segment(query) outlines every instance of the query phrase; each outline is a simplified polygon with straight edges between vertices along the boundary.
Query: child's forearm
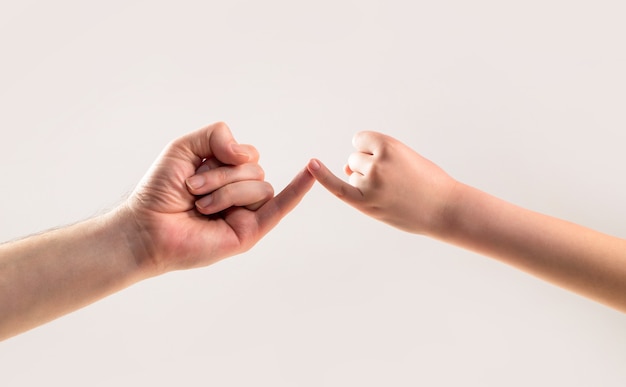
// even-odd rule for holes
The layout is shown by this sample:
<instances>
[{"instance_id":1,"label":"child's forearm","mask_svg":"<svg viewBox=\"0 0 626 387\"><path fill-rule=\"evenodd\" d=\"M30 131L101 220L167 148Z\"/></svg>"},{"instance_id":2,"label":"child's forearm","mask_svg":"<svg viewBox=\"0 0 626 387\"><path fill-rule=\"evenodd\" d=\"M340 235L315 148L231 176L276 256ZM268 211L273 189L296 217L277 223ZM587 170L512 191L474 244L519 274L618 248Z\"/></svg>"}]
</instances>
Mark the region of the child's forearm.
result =
<instances>
[{"instance_id":1,"label":"child's forearm","mask_svg":"<svg viewBox=\"0 0 626 387\"><path fill-rule=\"evenodd\" d=\"M568 289L622 311L626 312L626 240L606 235L569 222L527 210L501 200L466 185L458 184L451 196L443 224L437 237L445 241L497 259Z\"/></svg>"}]
</instances>

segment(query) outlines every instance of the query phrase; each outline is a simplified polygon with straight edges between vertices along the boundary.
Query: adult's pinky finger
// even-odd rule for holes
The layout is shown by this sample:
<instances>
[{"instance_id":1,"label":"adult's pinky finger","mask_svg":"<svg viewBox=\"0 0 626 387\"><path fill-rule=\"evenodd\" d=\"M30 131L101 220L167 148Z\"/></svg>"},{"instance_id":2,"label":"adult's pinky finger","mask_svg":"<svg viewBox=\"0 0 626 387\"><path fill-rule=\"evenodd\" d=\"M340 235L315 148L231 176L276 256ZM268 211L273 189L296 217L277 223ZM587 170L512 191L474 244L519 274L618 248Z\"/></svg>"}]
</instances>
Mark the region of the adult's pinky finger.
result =
<instances>
[{"instance_id":1,"label":"adult's pinky finger","mask_svg":"<svg viewBox=\"0 0 626 387\"><path fill-rule=\"evenodd\" d=\"M291 182L277 195L266 203L256 211L256 215L260 234L264 235L268 232L301 201L304 196L311 188L315 180L308 170L305 168L295 176Z\"/></svg>"},{"instance_id":2,"label":"adult's pinky finger","mask_svg":"<svg viewBox=\"0 0 626 387\"><path fill-rule=\"evenodd\" d=\"M354 205L362 201L363 199L363 193L357 188L347 183L333 174L323 163L316 159L311 159L308 164L307 168L317 181L325 187L329 191L342 200L349 204Z\"/></svg>"}]
</instances>

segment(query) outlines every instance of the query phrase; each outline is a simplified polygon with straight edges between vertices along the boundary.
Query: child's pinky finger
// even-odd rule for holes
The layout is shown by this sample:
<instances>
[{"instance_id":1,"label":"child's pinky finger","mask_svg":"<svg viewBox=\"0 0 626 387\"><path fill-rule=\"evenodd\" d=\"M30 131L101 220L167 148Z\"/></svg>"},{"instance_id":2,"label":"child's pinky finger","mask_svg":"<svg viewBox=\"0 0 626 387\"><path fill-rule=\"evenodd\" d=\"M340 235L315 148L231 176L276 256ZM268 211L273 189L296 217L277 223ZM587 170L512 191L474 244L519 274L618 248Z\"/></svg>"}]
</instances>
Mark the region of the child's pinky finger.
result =
<instances>
[{"instance_id":1,"label":"child's pinky finger","mask_svg":"<svg viewBox=\"0 0 626 387\"><path fill-rule=\"evenodd\" d=\"M333 174L331 171L318 160L313 159L308 162L307 168L309 171L316 179L321 184L329 191L342 200L350 204L357 204L363 200L363 194L359 189L347 183Z\"/></svg>"}]
</instances>

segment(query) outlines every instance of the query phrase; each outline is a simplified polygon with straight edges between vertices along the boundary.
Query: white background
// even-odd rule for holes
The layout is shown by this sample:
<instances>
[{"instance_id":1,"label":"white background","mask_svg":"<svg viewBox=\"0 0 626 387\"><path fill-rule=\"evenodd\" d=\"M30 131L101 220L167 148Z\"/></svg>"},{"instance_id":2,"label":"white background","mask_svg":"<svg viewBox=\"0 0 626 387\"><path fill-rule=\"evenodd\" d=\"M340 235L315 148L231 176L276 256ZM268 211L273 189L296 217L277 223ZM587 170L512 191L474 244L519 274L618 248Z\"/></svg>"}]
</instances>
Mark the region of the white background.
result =
<instances>
[{"instance_id":1,"label":"white background","mask_svg":"<svg viewBox=\"0 0 626 387\"><path fill-rule=\"evenodd\" d=\"M383 131L402 140L460 180L522 206L580 223L613 235L625 236L626 38L623 1L387 1L101 1L3 1L0 5L0 220L0 240L8 240L84 219L112 208L127 195L168 141L212 122L226 120L238 141L257 146L268 180L280 191L311 156L320 158L339 174L352 149L351 136L360 129ZM365 217L316 185L298 208L251 251L204 269L173 273L143 282L86 308L0 344L0 384L4 386L170 386L624 386L626 379L626 316L489 259L422 237L403 233Z\"/></svg>"}]
</instances>

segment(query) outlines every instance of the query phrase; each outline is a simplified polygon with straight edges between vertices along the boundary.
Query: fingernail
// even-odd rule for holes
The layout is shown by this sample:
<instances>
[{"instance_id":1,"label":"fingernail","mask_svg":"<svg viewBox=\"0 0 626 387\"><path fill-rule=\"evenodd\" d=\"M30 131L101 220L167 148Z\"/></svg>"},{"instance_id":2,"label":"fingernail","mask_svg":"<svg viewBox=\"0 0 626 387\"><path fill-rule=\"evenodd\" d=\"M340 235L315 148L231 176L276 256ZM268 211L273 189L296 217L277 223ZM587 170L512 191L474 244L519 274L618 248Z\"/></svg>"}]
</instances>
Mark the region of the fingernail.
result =
<instances>
[{"instance_id":1,"label":"fingernail","mask_svg":"<svg viewBox=\"0 0 626 387\"><path fill-rule=\"evenodd\" d=\"M247 152L245 147L239 144L234 143L234 144L231 145L231 148L234 153L241 156L246 156L244 157L249 158L249 156Z\"/></svg>"},{"instance_id":2,"label":"fingernail","mask_svg":"<svg viewBox=\"0 0 626 387\"><path fill-rule=\"evenodd\" d=\"M207 195L196 201L196 206L200 207L201 208L205 208L209 206L212 203L213 199L212 195Z\"/></svg>"},{"instance_id":3,"label":"fingernail","mask_svg":"<svg viewBox=\"0 0 626 387\"><path fill-rule=\"evenodd\" d=\"M321 167L318 161L314 159L312 159L309 164L311 168L311 169L315 170L319 170Z\"/></svg>"},{"instance_id":4,"label":"fingernail","mask_svg":"<svg viewBox=\"0 0 626 387\"><path fill-rule=\"evenodd\" d=\"M205 183L205 179L203 175L195 175L190 177L189 177L186 182L189 188L193 189L197 189L201 188L204 184Z\"/></svg>"}]
</instances>

